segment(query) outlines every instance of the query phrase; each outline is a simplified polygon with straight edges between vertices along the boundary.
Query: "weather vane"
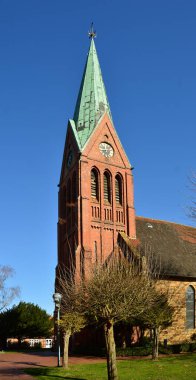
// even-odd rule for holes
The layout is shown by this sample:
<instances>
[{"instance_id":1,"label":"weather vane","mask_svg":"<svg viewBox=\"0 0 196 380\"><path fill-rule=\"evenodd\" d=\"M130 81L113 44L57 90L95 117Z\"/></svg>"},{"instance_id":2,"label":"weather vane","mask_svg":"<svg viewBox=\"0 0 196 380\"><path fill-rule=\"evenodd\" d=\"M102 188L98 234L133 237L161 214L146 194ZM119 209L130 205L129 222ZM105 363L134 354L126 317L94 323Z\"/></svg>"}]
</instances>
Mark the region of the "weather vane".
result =
<instances>
[{"instance_id":1,"label":"weather vane","mask_svg":"<svg viewBox=\"0 0 196 380\"><path fill-rule=\"evenodd\" d=\"M90 31L88 32L89 38L93 39L94 38L96 37L96 32L93 28L93 21L91 24Z\"/></svg>"}]
</instances>

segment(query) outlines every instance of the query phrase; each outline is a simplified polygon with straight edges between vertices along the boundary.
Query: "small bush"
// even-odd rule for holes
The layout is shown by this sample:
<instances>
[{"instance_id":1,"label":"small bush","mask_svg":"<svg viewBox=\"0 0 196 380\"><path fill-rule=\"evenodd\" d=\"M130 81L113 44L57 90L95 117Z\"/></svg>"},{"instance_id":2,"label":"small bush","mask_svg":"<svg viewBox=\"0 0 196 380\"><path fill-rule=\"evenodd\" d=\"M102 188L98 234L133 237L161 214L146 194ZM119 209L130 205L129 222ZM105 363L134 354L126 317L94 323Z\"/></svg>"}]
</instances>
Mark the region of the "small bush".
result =
<instances>
[{"instance_id":1,"label":"small bush","mask_svg":"<svg viewBox=\"0 0 196 380\"><path fill-rule=\"evenodd\" d=\"M170 346L172 353L177 354L181 353L182 351L182 345L180 344L174 344Z\"/></svg>"},{"instance_id":2,"label":"small bush","mask_svg":"<svg viewBox=\"0 0 196 380\"><path fill-rule=\"evenodd\" d=\"M170 346L165 347L165 346L161 344L159 347L159 352L160 354L164 354L167 355L172 354L172 350Z\"/></svg>"},{"instance_id":3,"label":"small bush","mask_svg":"<svg viewBox=\"0 0 196 380\"><path fill-rule=\"evenodd\" d=\"M150 337L144 336L143 336L139 342L137 343L139 344L135 344L143 347L145 347L150 345L151 347L152 343L152 339Z\"/></svg>"},{"instance_id":4,"label":"small bush","mask_svg":"<svg viewBox=\"0 0 196 380\"><path fill-rule=\"evenodd\" d=\"M189 346L189 351L191 352L195 352L196 350L196 343L190 343Z\"/></svg>"},{"instance_id":5,"label":"small bush","mask_svg":"<svg viewBox=\"0 0 196 380\"><path fill-rule=\"evenodd\" d=\"M181 352L189 352L190 350L190 344L188 343L184 343L182 344L181 345Z\"/></svg>"},{"instance_id":6,"label":"small bush","mask_svg":"<svg viewBox=\"0 0 196 380\"><path fill-rule=\"evenodd\" d=\"M77 346L73 349L71 350L71 354L76 355L80 355L97 356L104 356L106 355L106 351L104 347L90 346L88 347Z\"/></svg>"},{"instance_id":7,"label":"small bush","mask_svg":"<svg viewBox=\"0 0 196 380\"><path fill-rule=\"evenodd\" d=\"M30 347L29 342L25 341L24 341L22 342L21 343L20 347L23 351L23 349L29 349Z\"/></svg>"},{"instance_id":8,"label":"small bush","mask_svg":"<svg viewBox=\"0 0 196 380\"><path fill-rule=\"evenodd\" d=\"M146 347L140 346L142 347L138 346L134 345L134 346L123 349L124 348L117 348L116 350L117 356L147 356L151 354L152 350L152 349L151 345L145 346Z\"/></svg>"},{"instance_id":9,"label":"small bush","mask_svg":"<svg viewBox=\"0 0 196 380\"><path fill-rule=\"evenodd\" d=\"M34 346L32 347L31 348L35 350L38 350L36 349L40 350L42 347L41 342L37 343L34 343Z\"/></svg>"},{"instance_id":10,"label":"small bush","mask_svg":"<svg viewBox=\"0 0 196 380\"><path fill-rule=\"evenodd\" d=\"M8 342L8 344L7 348L10 350L26 350L30 348L29 343L25 341L24 341L20 343L16 342Z\"/></svg>"},{"instance_id":11,"label":"small bush","mask_svg":"<svg viewBox=\"0 0 196 380\"><path fill-rule=\"evenodd\" d=\"M13 342L15 343L8 342L7 347L9 350L17 350L18 348L18 343Z\"/></svg>"},{"instance_id":12,"label":"small bush","mask_svg":"<svg viewBox=\"0 0 196 380\"><path fill-rule=\"evenodd\" d=\"M183 342L185 343L170 345L169 347L172 353L174 354L178 354L182 352L184 353L191 352L195 352L196 350L196 343Z\"/></svg>"},{"instance_id":13,"label":"small bush","mask_svg":"<svg viewBox=\"0 0 196 380\"><path fill-rule=\"evenodd\" d=\"M133 356L133 349L132 347L120 348L116 347L116 355L119 356L125 357L128 356Z\"/></svg>"}]
</instances>

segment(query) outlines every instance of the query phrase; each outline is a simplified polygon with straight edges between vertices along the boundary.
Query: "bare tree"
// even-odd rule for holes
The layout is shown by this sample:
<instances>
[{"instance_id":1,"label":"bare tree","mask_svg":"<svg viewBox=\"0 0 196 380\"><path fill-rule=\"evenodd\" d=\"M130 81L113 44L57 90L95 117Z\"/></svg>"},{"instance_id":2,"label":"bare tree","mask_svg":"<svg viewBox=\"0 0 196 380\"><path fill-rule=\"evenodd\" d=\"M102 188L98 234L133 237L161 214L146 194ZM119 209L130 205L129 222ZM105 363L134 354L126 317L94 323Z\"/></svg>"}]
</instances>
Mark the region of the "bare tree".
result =
<instances>
[{"instance_id":1,"label":"bare tree","mask_svg":"<svg viewBox=\"0 0 196 380\"><path fill-rule=\"evenodd\" d=\"M20 291L19 288L20 287L7 287L6 285L6 281L13 275L14 271L10 266L0 266L0 312L10 304L15 297L19 296Z\"/></svg>"},{"instance_id":2,"label":"bare tree","mask_svg":"<svg viewBox=\"0 0 196 380\"><path fill-rule=\"evenodd\" d=\"M59 274L57 278L56 290L62 294L62 317L64 314L64 335L65 339L64 352L66 356L64 360L66 366L68 356L68 350L69 338L71 334L71 318L76 317L76 327L78 323L77 316L84 317L95 323L103 326L104 330L107 358L108 380L117 380L118 376L116 362L116 349L114 335L114 325L118 322L138 318L149 310L154 305L156 292L155 293L156 280L158 279L157 270L157 266L153 262L152 257L143 258L139 251L133 255L129 254L125 256L114 254L103 264L96 263L95 265L88 269L88 273L85 279L82 277L76 279L74 275L74 270L59 270Z\"/></svg>"},{"instance_id":3,"label":"bare tree","mask_svg":"<svg viewBox=\"0 0 196 380\"><path fill-rule=\"evenodd\" d=\"M174 307L170 303L170 297L169 293L166 288L160 290L157 286L157 289L154 289L154 293L151 304L148 307L135 323L144 328L149 328L152 332L152 359L157 361L159 352L158 350L159 344L159 336L160 330L165 328L171 324L174 313Z\"/></svg>"},{"instance_id":4,"label":"bare tree","mask_svg":"<svg viewBox=\"0 0 196 380\"><path fill-rule=\"evenodd\" d=\"M61 329L63 333L63 367L67 369L68 367L68 361L69 345L70 337L75 333L80 331L86 326L87 322L82 305L82 301L84 297L82 284L83 280L75 282L74 270L68 271L64 266L63 268L59 268L58 273L56 289L62 296L61 313L61 317L59 323Z\"/></svg>"},{"instance_id":5,"label":"bare tree","mask_svg":"<svg viewBox=\"0 0 196 380\"><path fill-rule=\"evenodd\" d=\"M86 319L83 315L76 312L65 312L59 322L61 330L62 330L63 334L63 340L64 344L63 349L63 364L62 364L65 369L68 369L68 363L69 345L69 341L71 336L75 333L79 332L85 327L87 323Z\"/></svg>"},{"instance_id":6,"label":"bare tree","mask_svg":"<svg viewBox=\"0 0 196 380\"><path fill-rule=\"evenodd\" d=\"M137 264L139 262L129 258L114 257L104 265L95 265L83 285L84 289L83 296L83 306L87 314L98 323L103 325L104 329L107 357L108 380L117 380L118 376L116 362L116 350L114 336L114 324L120 321L124 321L138 317L143 314L146 309L149 308L153 301L155 284L147 265L145 265L145 270L141 270L141 266Z\"/></svg>"}]
</instances>

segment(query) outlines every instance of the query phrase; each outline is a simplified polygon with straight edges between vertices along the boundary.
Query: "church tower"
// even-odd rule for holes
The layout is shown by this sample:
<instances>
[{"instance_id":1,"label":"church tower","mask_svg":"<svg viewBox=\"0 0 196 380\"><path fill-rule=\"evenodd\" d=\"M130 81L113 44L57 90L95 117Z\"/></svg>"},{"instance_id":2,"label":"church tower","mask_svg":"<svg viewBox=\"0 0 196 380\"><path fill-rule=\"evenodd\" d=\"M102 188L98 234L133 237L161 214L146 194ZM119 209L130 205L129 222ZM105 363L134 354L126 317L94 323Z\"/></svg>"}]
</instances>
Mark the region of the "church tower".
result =
<instances>
[{"instance_id":1,"label":"church tower","mask_svg":"<svg viewBox=\"0 0 196 380\"><path fill-rule=\"evenodd\" d=\"M111 112L102 76L94 41L95 34L92 30L90 34L91 41L73 118L69 120L67 130L59 187L58 250L58 265L64 265L69 268L73 264L77 274L84 276L90 264L96 262L103 262L117 247L118 232L125 232L130 238L135 239L136 232L135 227L135 218L132 169L128 159L119 139L113 123Z\"/></svg>"}]
</instances>

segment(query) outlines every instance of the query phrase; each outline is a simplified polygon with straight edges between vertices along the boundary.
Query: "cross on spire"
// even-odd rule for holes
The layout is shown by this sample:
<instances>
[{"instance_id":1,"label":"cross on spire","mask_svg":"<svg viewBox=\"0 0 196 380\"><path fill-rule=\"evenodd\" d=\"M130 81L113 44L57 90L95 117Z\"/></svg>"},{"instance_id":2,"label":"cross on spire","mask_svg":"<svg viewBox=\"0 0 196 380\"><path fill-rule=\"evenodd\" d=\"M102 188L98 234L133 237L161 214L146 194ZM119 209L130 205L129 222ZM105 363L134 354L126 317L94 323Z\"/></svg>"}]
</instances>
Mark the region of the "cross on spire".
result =
<instances>
[{"instance_id":1,"label":"cross on spire","mask_svg":"<svg viewBox=\"0 0 196 380\"><path fill-rule=\"evenodd\" d=\"M88 33L90 39L94 39L96 36L96 32L93 28L93 21L91 24L90 31Z\"/></svg>"}]
</instances>

